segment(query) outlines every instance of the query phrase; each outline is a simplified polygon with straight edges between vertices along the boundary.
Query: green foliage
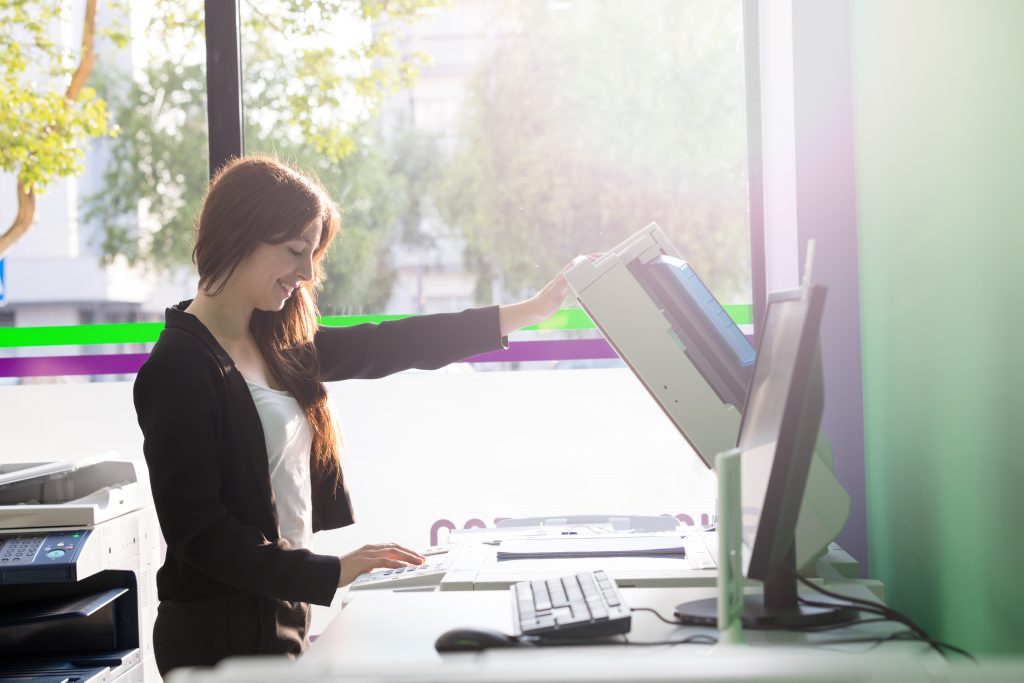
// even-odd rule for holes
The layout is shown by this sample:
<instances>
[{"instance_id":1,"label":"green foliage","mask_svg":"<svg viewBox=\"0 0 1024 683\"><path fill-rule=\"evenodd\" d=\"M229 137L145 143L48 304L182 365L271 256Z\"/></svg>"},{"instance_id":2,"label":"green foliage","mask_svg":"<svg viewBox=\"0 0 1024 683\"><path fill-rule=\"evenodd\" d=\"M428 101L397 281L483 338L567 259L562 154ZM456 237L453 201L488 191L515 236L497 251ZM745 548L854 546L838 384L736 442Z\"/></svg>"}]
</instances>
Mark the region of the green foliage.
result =
<instances>
[{"instance_id":1,"label":"green foliage","mask_svg":"<svg viewBox=\"0 0 1024 683\"><path fill-rule=\"evenodd\" d=\"M459 146L450 164L439 195L439 207L447 223L458 228L468 241L467 261L481 270L477 299L488 303L491 272L501 278L509 291L526 293L536 289L573 255L604 250L652 221L659 222L687 260L693 261L719 296L727 301L749 301L749 231L747 218L745 113L740 4L670 0L574 2L566 12L543 0L526 0L506 5L510 26L477 75L470 95Z\"/></svg>"},{"instance_id":2,"label":"green foliage","mask_svg":"<svg viewBox=\"0 0 1024 683\"><path fill-rule=\"evenodd\" d=\"M328 261L330 281L319 302L326 311L379 309L389 297L394 276L386 256L392 235L406 223L422 181L413 176L428 173L430 167L407 170L391 160L372 124L380 103L389 94L412 83L423 57L398 54L393 37L403 21L413 21L421 9L438 5L440 0L353 3L349 0L279 0L242 3L242 50L246 153L272 153L318 175L344 209L343 233ZM208 180L205 64L201 2L159 1L147 37L152 51L141 79L134 82L122 75L107 74L102 83L123 134L111 147L111 161L105 171L103 192L86 199L86 216L102 225L102 252L108 261L118 256L161 272L190 263L194 224ZM377 31L369 33L369 19L388 18Z\"/></svg>"},{"instance_id":3,"label":"green foliage","mask_svg":"<svg viewBox=\"0 0 1024 683\"><path fill-rule=\"evenodd\" d=\"M118 129L109 127L106 105L92 88L84 87L73 102L65 98L80 55L53 41L52 25L66 20L70 7L65 3L19 0L0 0L0 88L0 170L15 174L28 191L41 193L58 178L75 175L81 172L85 143L92 138L116 134ZM105 26L97 30L97 39L104 37L115 45L122 46L126 39L122 20L123 4L114 2L97 22Z\"/></svg>"},{"instance_id":4,"label":"green foliage","mask_svg":"<svg viewBox=\"0 0 1024 683\"><path fill-rule=\"evenodd\" d=\"M243 75L246 116L263 136L269 133L311 146L317 153L337 162L358 150L358 141L352 132L379 113L380 103L390 94L411 86L427 58L419 53L401 54L396 36L408 22L415 21L420 11L443 4L443 0L363 1L356 4L350 0L274 0L243 3Z\"/></svg>"},{"instance_id":5,"label":"green foliage","mask_svg":"<svg viewBox=\"0 0 1024 683\"><path fill-rule=\"evenodd\" d=\"M16 78L3 74L0 78L0 142L0 169L6 172L14 172L29 191L40 193L57 178L76 175L82 171L83 140L108 134L106 104L96 97L93 89L84 89L78 102L68 105L62 91L35 92L22 86Z\"/></svg>"},{"instance_id":6,"label":"green foliage","mask_svg":"<svg viewBox=\"0 0 1024 683\"><path fill-rule=\"evenodd\" d=\"M205 74L203 68L196 64L181 66L167 62L156 68L147 68L142 79L134 80L112 71L100 74L99 84L105 91L123 134L112 146L104 170L104 190L85 199L84 217L101 225L100 244L106 263L122 256L130 265L146 264L159 270L190 262L193 239L193 225L200 208L209 176ZM120 83L131 83L125 93L118 88Z\"/></svg>"},{"instance_id":7,"label":"green foliage","mask_svg":"<svg viewBox=\"0 0 1024 683\"><path fill-rule=\"evenodd\" d=\"M750 300L741 26L738 4L658 0L572 4L570 13L542 0L503 3L503 31L475 78L458 147L446 164L432 139L407 132L381 140L375 119L384 97L411 84L424 57L399 51L397 37L404 25L439 1L276 0L243 3L243 76L247 152L272 152L318 174L344 209L344 232L327 264L331 275L320 302L330 312L380 310L395 278L388 251L395 240L422 245L430 240L420 232L421 218L435 203L443 219L467 239L466 265L479 275L478 299L488 303L494 277L512 292L531 292L573 255L604 249L652 220L658 221L724 300ZM104 192L87 200L87 216L103 225L103 254L161 270L189 264L193 224L207 180L205 86L201 1L159 1L147 36L152 53L140 80L109 73L100 85L124 134L111 147Z\"/></svg>"}]
</instances>

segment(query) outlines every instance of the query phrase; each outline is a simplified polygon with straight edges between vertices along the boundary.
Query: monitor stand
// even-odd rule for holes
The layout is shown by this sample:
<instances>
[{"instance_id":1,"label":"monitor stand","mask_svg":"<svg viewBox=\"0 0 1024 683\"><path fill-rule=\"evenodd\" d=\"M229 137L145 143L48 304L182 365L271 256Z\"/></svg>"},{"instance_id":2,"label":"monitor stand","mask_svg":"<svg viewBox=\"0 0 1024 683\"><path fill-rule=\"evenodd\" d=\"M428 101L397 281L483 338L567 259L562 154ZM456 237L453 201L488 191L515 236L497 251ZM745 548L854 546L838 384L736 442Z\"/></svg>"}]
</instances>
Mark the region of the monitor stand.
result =
<instances>
[{"instance_id":1,"label":"monitor stand","mask_svg":"<svg viewBox=\"0 0 1024 683\"><path fill-rule=\"evenodd\" d=\"M781 562L771 568L764 582L763 594L744 596L744 611L741 618L743 629L780 629L817 627L845 623L857 618L857 610L845 604L837 604L833 607L820 607L801 604L798 599L794 549L792 545ZM676 606L674 614L684 625L717 627L718 598L711 598L683 603ZM832 602L827 598L815 598L814 602Z\"/></svg>"}]
</instances>

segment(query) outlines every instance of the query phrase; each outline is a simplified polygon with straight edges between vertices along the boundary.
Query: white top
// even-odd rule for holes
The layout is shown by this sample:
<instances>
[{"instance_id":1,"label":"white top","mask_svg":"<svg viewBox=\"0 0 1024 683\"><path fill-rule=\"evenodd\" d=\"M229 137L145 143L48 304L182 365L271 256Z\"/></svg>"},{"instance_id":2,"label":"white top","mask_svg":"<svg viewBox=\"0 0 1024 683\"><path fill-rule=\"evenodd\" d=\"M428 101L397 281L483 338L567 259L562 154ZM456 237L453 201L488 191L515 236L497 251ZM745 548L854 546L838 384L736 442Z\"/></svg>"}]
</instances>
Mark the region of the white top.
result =
<instances>
[{"instance_id":1,"label":"white top","mask_svg":"<svg viewBox=\"0 0 1024 683\"><path fill-rule=\"evenodd\" d=\"M271 487L275 498L280 534L294 547L307 548L312 544L312 521L311 484L309 467L312 431L304 413L296 399L286 391L275 390L246 380L261 421L268 455Z\"/></svg>"}]
</instances>

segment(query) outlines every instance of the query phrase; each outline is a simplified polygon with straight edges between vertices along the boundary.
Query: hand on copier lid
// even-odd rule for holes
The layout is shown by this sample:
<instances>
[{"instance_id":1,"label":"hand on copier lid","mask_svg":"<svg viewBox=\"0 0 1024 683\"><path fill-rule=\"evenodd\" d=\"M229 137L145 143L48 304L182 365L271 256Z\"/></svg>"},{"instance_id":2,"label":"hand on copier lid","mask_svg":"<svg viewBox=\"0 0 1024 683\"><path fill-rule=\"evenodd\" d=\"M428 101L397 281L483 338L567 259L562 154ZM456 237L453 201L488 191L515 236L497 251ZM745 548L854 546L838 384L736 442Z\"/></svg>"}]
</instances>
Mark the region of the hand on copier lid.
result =
<instances>
[{"instance_id":1,"label":"hand on copier lid","mask_svg":"<svg viewBox=\"0 0 1024 683\"><path fill-rule=\"evenodd\" d=\"M529 299L515 304L501 306L499 310L500 318L501 334L505 336L514 331L524 327L542 322L559 310L568 292L568 285L563 274L573 265L571 261L560 270L558 274L535 295ZM593 261L598 259L603 254L589 254L588 258Z\"/></svg>"}]
</instances>

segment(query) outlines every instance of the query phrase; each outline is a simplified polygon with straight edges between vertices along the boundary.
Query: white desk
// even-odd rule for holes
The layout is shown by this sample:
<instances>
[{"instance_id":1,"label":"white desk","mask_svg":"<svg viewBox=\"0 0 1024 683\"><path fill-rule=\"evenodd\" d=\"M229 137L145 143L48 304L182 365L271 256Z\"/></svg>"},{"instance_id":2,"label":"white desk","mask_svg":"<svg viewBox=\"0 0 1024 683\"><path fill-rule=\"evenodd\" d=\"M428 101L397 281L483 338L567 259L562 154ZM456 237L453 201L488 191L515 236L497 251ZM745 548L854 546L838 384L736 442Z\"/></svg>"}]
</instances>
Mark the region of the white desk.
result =
<instances>
[{"instance_id":1,"label":"white desk","mask_svg":"<svg viewBox=\"0 0 1024 683\"><path fill-rule=\"evenodd\" d=\"M970 682L1005 680L1007 672L1019 672L1019 668L988 667L983 669L946 663L918 642L892 642L874 650L871 643L825 645L825 641L841 638L879 637L904 629L899 624L873 623L833 631L810 633L747 631L748 646L674 645L647 647L615 646L509 648L482 652L438 654L432 645L438 634L455 627L487 627L507 631L511 628L510 597L505 591L415 592L366 591L347 595L343 611L300 661L292 662L269 658L235 658L211 670L184 670L172 673L167 683L259 683L273 681L387 681L410 683L433 681L464 681L542 683L546 681L756 681L761 683L789 681L898 681L908 683L941 680ZM714 596L713 588L635 588L621 591L631 607L653 607L668 617L676 603ZM673 640L714 630L667 625L646 613L634 613L630 640L637 642ZM862 585L838 589L858 597L873 597Z\"/></svg>"},{"instance_id":2,"label":"white desk","mask_svg":"<svg viewBox=\"0 0 1024 683\"><path fill-rule=\"evenodd\" d=\"M476 654L450 653L442 656L434 650L434 641L442 632L459 627L491 628L508 633L512 632L511 598L506 591L417 592L363 591L349 593L340 614L305 655L306 660L369 666L383 662L423 665L477 658ZM885 636L905 628L901 624L873 623L832 631L805 633L782 631L746 631L748 643L798 645L842 638ZM670 619L677 603L716 596L715 588L624 588L621 594L630 607L651 607ZM634 613L629 640L640 642L676 640L698 633L717 635L714 629L667 625L648 612ZM688 644L655 649L673 649L681 657L705 655L713 646ZM874 595L860 585L842 589L846 595L874 600ZM581 648L529 648L529 652L541 651L545 657L564 656L567 651ZM916 652L927 652L927 645L917 643L903 643L899 648ZM854 653L869 648L864 646L844 646ZM650 648L617 647L622 651L644 650L650 652ZM525 650L516 648L510 655L523 654Z\"/></svg>"}]
</instances>

